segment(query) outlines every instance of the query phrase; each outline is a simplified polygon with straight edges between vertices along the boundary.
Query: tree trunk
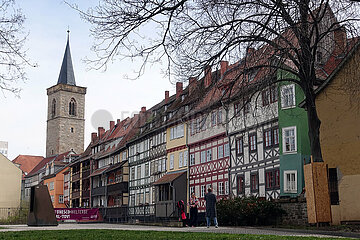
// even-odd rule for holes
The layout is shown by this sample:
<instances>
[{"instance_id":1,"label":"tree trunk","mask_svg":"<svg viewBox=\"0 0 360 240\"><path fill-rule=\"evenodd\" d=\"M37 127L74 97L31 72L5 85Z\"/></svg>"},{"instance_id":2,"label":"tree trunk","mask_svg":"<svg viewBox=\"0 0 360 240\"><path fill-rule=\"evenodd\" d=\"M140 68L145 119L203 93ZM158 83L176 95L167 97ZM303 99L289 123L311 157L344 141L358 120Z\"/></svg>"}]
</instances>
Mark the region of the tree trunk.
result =
<instances>
[{"instance_id":1,"label":"tree trunk","mask_svg":"<svg viewBox=\"0 0 360 240\"><path fill-rule=\"evenodd\" d=\"M316 108L315 103L315 97L310 96L312 97L307 97L306 101L306 105L308 121L308 125L309 131L308 133L310 142L311 154L314 162L323 162L321 149L320 140L320 128L321 122L319 118L318 117Z\"/></svg>"}]
</instances>

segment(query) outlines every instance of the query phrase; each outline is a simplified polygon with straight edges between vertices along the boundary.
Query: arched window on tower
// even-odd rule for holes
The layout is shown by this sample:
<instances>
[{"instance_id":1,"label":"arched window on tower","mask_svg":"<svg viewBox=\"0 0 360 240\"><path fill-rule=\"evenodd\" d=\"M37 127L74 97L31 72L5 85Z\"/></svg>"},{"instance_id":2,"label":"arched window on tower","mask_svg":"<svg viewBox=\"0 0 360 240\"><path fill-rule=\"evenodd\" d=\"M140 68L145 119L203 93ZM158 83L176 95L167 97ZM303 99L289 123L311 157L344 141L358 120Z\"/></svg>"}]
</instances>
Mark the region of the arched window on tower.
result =
<instances>
[{"instance_id":1,"label":"arched window on tower","mask_svg":"<svg viewBox=\"0 0 360 240\"><path fill-rule=\"evenodd\" d=\"M55 117L56 113L56 101L57 100L53 99L51 107L51 116L54 117Z\"/></svg>"},{"instance_id":2,"label":"arched window on tower","mask_svg":"<svg viewBox=\"0 0 360 240\"><path fill-rule=\"evenodd\" d=\"M74 116L76 116L76 102L74 98L72 98L69 103L69 115Z\"/></svg>"}]
</instances>

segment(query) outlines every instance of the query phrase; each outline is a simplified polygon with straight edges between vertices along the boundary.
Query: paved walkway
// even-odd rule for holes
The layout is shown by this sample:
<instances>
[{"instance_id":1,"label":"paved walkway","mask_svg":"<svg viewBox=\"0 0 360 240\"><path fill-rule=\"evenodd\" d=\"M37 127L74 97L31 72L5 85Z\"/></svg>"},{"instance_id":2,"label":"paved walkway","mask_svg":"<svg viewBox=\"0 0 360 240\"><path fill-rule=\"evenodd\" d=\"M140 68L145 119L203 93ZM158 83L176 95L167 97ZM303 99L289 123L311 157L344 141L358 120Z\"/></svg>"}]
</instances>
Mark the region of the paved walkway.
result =
<instances>
[{"instance_id":1,"label":"paved walkway","mask_svg":"<svg viewBox=\"0 0 360 240\"><path fill-rule=\"evenodd\" d=\"M138 225L116 224L97 223L85 224L67 223L65 224L59 224L58 226L50 227L29 227L26 225L1 225L1 227L5 227L5 229L0 229L0 232L15 231L45 230L60 230L83 229L102 229L125 230L148 231L163 231L186 232L214 232L219 233L242 234L274 235L287 236L303 236L326 237L332 236L333 237L347 237L360 238L360 234L341 232L314 231L304 230L277 229L267 228L243 227L224 227L214 228L213 226L209 228L204 227L190 228L169 227L151 226Z\"/></svg>"}]
</instances>

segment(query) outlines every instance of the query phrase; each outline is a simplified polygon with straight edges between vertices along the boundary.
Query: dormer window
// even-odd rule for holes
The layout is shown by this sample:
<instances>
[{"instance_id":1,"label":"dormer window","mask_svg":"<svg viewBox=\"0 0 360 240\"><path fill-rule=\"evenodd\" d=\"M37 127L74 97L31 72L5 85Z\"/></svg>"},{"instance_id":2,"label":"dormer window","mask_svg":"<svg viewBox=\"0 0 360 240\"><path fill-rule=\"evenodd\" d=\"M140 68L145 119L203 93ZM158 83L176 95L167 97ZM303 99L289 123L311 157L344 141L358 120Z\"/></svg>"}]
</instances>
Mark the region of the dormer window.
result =
<instances>
[{"instance_id":1,"label":"dormer window","mask_svg":"<svg viewBox=\"0 0 360 240\"><path fill-rule=\"evenodd\" d=\"M74 98L72 98L69 103L69 115L74 116L76 116L76 102Z\"/></svg>"},{"instance_id":2,"label":"dormer window","mask_svg":"<svg viewBox=\"0 0 360 240\"><path fill-rule=\"evenodd\" d=\"M184 108L185 112L188 112L189 110L189 106L187 105L186 104Z\"/></svg>"},{"instance_id":3,"label":"dormer window","mask_svg":"<svg viewBox=\"0 0 360 240\"><path fill-rule=\"evenodd\" d=\"M166 104L164 108L166 112L167 109L167 105Z\"/></svg>"},{"instance_id":4,"label":"dormer window","mask_svg":"<svg viewBox=\"0 0 360 240\"><path fill-rule=\"evenodd\" d=\"M182 95L181 97L181 101L184 101L185 97L185 95Z\"/></svg>"}]
</instances>

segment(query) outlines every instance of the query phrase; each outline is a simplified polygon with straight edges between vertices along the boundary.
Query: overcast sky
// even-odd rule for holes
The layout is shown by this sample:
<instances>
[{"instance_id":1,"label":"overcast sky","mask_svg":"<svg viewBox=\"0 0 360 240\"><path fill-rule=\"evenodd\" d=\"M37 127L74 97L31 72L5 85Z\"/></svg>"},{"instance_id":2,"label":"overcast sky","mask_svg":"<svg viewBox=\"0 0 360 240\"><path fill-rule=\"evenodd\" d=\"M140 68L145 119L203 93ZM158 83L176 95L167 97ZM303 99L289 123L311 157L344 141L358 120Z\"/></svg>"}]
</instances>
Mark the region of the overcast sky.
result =
<instances>
[{"instance_id":1,"label":"overcast sky","mask_svg":"<svg viewBox=\"0 0 360 240\"><path fill-rule=\"evenodd\" d=\"M87 56L92 56L90 49L92 42L89 32L89 24L80 19L79 15L60 0L38 0L34 1L24 0L17 0L17 5L21 7L26 17L25 27L29 34L26 46L28 50L27 55L32 61L37 63L39 67L27 69L28 82L16 85L22 88L20 98L15 98L12 93L0 94L0 110L1 114L0 123L0 140L9 142L9 159L13 160L18 154L39 155L45 156L46 134L47 100L46 89L56 84L57 82L65 48L68 26L70 30L70 47L77 86L87 87L85 117L85 148L90 140L90 133L96 130L93 125L91 119L95 112L99 110L106 110L111 114L114 120L128 116L138 110L143 106L149 108L164 98L164 90L170 90L170 94L174 93L174 87L161 73L161 66L151 66L141 78L134 81L128 80L125 76L133 76L136 69L136 63L122 61L113 62L108 68L106 72L92 70L87 71L88 67L82 60ZM75 2L83 9L98 1L90 0L79 0ZM96 122L101 122L101 117L95 117ZM108 122L104 127L108 129Z\"/></svg>"}]
</instances>

